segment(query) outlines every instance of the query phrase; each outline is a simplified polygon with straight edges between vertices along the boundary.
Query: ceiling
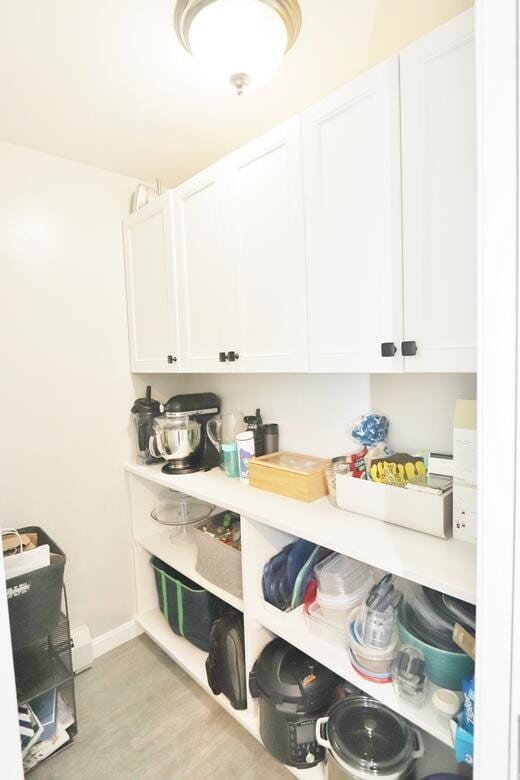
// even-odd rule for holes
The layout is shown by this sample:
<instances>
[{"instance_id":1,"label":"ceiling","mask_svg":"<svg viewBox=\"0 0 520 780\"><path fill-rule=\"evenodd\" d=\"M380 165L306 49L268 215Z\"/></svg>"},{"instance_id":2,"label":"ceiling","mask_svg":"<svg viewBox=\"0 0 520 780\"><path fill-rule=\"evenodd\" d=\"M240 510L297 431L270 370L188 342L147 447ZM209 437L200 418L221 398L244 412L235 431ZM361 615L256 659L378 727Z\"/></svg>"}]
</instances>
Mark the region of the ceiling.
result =
<instances>
[{"instance_id":1,"label":"ceiling","mask_svg":"<svg viewBox=\"0 0 520 780\"><path fill-rule=\"evenodd\" d=\"M149 181L159 177L164 184L174 185L338 87L347 80L473 4L469 0L300 0L303 19L301 35L270 83L239 98L226 87L214 87L175 38L172 22L174 0L47 0L0 0L0 93L2 97L0 139Z\"/></svg>"}]
</instances>

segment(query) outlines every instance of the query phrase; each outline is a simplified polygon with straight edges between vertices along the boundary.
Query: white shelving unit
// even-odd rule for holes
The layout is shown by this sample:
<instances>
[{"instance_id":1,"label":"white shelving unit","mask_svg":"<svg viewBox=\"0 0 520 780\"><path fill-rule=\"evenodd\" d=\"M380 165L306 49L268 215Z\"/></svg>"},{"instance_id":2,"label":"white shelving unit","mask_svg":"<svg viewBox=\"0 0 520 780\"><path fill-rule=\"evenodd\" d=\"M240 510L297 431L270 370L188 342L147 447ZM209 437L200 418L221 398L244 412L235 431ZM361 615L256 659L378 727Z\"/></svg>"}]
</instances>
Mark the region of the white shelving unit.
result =
<instances>
[{"instance_id":1,"label":"white shelving unit","mask_svg":"<svg viewBox=\"0 0 520 780\"><path fill-rule=\"evenodd\" d=\"M475 546L452 539L446 540L423 534L333 507L326 498L308 504L247 486L238 480L228 479L220 469L179 476L172 476L161 473L161 465L145 467L128 463L127 471L157 484L175 489L233 511L269 526L333 549L396 575L444 592L475 604L476 561Z\"/></svg>"},{"instance_id":2,"label":"white shelving unit","mask_svg":"<svg viewBox=\"0 0 520 780\"><path fill-rule=\"evenodd\" d=\"M253 611L254 619L274 634L286 640L374 698L378 700L439 740L449 746L453 745L448 722L439 719L432 706L426 704L418 708L397 697L391 684L382 684L372 683L359 676L350 663L344 645L322 638L309 630L301 607L293 612L284 613L264 602ZM430 685L429 691L432 696L436 686Z\"/></svg>"},{"instance_id":3,"label":"white shelving unit","mask_svg":"<svg viewBox=\"0 0 520 780\"><path fill-rule=\"evenodd\" d=\"M150 636L155 642L205 690L213 696L206 679L205 664L207 654L173 632L164 618L160 610L156 608L136 618L138 623L146 634ZM247 710L240 711L234 710L226 697L221 695L215 698L221 706L229 712L251 733L258 738L258 730L250 714Z\"/></svg>"},{"instance_id":4,"label":"white shelving unit","mask_svg":"<svg viewBox=\"0 0 520 780\"><path fill-rule=\"evenodd\" d=\"M205 653L172 631L159 609L154 577L150 564L150 555L156 556L243 613L246 651L246 669L248 673L265 645L275 636L283 638L404 717L422 730L426 739L427 751L419 769L419 776L435 771L454 771L454 760L449 726L439 718L429 702L418 708L395 697L392 686L370 683L359 676L350 664L346 648L310 631L301 608L293 612L283 613L265 602L261 590L261 571L266 560L295 538L305 538L410 580L433 587L469 601L474 602L475 551L472 545L438 539L334 508L326 499L306 504L254 489L228 478L219 470L176 477L163 474L158 466L145 467L129 464L125 466L133 529L136 611L136 623L211 696L205 673ZM190 544L176 545L171 543L168 530L161 529L150 515L162 487L175 489L240 514L242 523L243 599L239 599L205 579L196 570L196 547ZM221 695L214 699L259 740L257 703L249 697L246 711L234 710L226 698ZM323 779L323 764L312 769L298 770L287 767L294 775L314 780Z\"/></svg>"},{"instance_id":5,"label":"white shelving unit","mask_svg":"<svg viewBox=\"0 0 520 780\"><path fill-rule=\"evenodd\" d=\"M195 544L188 544L174 545L170 540L170 531L165 531L139 540L140 545L148 552L189 578L198 582L201 586L238 610L243 611L243 600L219 587L205 578L196 571L196 556L197 552Z\"/></svg>"}]
</instances>

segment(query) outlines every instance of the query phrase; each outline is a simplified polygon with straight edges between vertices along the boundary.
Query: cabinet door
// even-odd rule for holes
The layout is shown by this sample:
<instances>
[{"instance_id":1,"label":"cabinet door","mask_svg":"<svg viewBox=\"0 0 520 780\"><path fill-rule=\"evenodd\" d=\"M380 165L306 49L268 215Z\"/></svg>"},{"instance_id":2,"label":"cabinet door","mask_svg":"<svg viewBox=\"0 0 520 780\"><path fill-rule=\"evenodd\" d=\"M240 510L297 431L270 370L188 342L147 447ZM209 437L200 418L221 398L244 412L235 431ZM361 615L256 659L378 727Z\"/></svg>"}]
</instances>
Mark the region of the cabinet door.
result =
<instances>
[{"instance_id":1,"label":"cabinet door","mask_svg":"<svg viewBox=\"0 0 520 780\"><path fill-rule=\"evenodd\" d=\"M230 348L239 352L240 358L234 365L234 371L265 371L276 372L306 371L308 366L302 159L301 150L300 119L296 117L239 150L227 159L229 190L228 213L230 221L233 260L231 281L232 301L232 341Z\"/></svg>"},{"instance_id":2,"label":"cabinet door","mask_svg":"<svg viewBox=\"0 0 520 780\"><path fill-rule=\"evenodd\" d=\"M476 371L476 147L475 64L473 12L469 11L417 41L401 53L401 73L403 186L404 296L404 339L417 345L417 355L405 358L405 369L411 371Z\"/></svg>"},{"instance_id":3,"label":"cabinet door","mask_svg":"<svg viewBox=\"0 0 520 780\"><path fill-rule=\"evenodd\" d=\"M165 194L126 219L123 226L125 253L125 268L131 369L135 372L166 372L177 371L180 365L177 340L177 312L175 270L173 252L171 199L169 194Z\"/></svg>"},{"instance_id":4,"label":"cabinet door","mask_svg":"<svg viewBox=\"0 0 520 780\"><path fill-rule=\"evenodd\" d=\"M398 58L394 56L303 113L305 204L307 245L310 366L313 371L385 372L402 370L402 360L397 354L393 356L394 345L398 346L402 336L402 276L399 106Z\"/></svg>"},{"instance_id":5,"label":"cabinet door","mask_svg":"<svg viewBox=\"0 0 520 780\"><path fill-rule=\"evenodd\" d=\"M219 362L219 353L230 350L227 328L227 319L229 311L229 300L226 261L227 243L224 197L225 199L223 168L221 162L196 176L174 190L175 240L179 279L180 340L184 370L192 372L226 370L227 364Z\"/></svg>"}]
</instances>

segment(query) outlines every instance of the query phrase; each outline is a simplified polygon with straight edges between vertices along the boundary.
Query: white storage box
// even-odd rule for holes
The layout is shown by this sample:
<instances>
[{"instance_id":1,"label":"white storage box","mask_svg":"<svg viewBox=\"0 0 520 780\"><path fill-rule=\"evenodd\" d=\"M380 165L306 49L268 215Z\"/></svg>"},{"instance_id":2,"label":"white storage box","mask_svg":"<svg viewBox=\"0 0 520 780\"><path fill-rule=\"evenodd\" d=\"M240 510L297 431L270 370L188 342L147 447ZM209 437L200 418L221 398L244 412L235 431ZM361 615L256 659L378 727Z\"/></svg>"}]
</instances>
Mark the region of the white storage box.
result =
<instances>
[{"instance_id":1,"label":"white storage box","mask_svg":"<svg viewBox=\"0 0 520 780\"><path fill-rule=\"evenodd\" d=\"M343 509L442 538L450 538L452 534L453 492L440 495L429 494L351 477L347 475L336 475L336 496L338 507Z\"/></svg>"},{"instance_id":2,"label":"white storage box","mask_svg":"<svg viewBox=\"0 0 520 780\"><path fill-rule=\"evenodd\" d=\"M454 538L471 543L476 543L477 530L476 526L477 518L477 489L473 486L455 482L454 485L454 505L453 534Z\"/></svg>"}]
</instances>

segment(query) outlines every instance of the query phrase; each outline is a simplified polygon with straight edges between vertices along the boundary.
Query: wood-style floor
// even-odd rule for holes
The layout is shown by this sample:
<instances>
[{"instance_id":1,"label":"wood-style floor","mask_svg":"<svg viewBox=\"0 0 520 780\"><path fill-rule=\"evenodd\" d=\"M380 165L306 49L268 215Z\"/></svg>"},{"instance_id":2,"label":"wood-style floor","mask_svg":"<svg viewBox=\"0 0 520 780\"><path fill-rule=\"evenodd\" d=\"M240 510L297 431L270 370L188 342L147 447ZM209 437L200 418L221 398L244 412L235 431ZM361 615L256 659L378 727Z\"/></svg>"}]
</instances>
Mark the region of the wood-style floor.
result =
<instances>
[{"instance_id":1,"label":"wood-style floor","mask_svg":"<svg viewBox=\"0 0 520 780\"><path fill-rule=\"evenodd\" d=\"M72 747L38 767L30 775L31 780L263 780L288 780L293 776L271 757L263 747L203 691L150 640L143 635L98 659L93 668L79 675L76 680L79 732Z\"/></svg>"}]
</instances>

